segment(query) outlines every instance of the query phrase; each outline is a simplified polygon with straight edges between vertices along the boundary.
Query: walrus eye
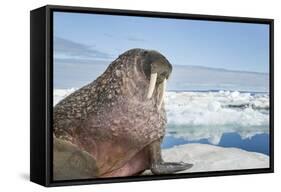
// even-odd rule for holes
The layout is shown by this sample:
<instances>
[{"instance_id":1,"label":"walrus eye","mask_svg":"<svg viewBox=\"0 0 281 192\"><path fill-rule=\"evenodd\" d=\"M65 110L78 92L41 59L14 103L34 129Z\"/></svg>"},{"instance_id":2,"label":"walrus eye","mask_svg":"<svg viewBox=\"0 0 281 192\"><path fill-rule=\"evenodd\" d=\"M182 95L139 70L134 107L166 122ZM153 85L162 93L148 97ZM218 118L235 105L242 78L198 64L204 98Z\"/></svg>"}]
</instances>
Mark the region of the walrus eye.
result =
<instances>
[{"instance_id":1,"label":"walrus eye","mask_svg":"<svg viewBox=\"0 0 281 192\"><path fill-rule=\"evenodd\" d=\"M157 77L157 73L152 73L150 77L150 81L147 97L147 99L150 99L152 96L153 92L155 88Z\"/></svg>"},{"instance_id":2,"label":"walrus eye","mask_svg":"<svg viewBox=\"0 0 281 192\"><path fill-rule=\"evenodd\" d=\"M161 92L162 90L160 97L160 101L158 106L158 110L160 110L164 99L164 95L166 90L166 80L167 82L166 78L165 78L162 83L162 87Z\"/></svg>"}]
</instances>

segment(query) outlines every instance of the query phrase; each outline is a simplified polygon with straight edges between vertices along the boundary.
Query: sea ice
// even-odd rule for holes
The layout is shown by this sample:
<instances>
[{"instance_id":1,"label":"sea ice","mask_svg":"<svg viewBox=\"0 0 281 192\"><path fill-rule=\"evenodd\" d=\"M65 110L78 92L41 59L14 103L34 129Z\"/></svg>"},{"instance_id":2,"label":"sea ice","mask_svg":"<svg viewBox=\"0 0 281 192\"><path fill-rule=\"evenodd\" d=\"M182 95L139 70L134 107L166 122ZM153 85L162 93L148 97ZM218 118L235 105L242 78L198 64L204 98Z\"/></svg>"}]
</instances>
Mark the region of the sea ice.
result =
<instances>
[{"instance_id":1,"label":"sea ice","mask_svg":"<svg viewBox=\"0 0 281 192\"><path fill-rule=\"evenodd\" d=\"M269 156L260 153L250 152L241 149L235 148L227 148L210 145L204 144L186 144L184 145L176 146L162 151L163 159L168 162L181 162L192 163L193 167L180 173L197 172L219 171L228 170L254 169L257 168L269 168ZM152 172L148 171L144 171L144 175L148 175Z\"/></svg>"},{"instance_id":2,"label":"sea ice","mask_svg":"<svg viewBox=\"0 0 281 192\"><path fill-rule=\"evenodd\" d=\"M194 141L207 138L210 143L214 144L218 144L223 133L230 133L234 132L239 134L243 138L249 138L259 133L269 133L269 97L267 93L259 94L241 93L237 91L232 92L228 91L220 91L218 92L167 92L165 102L165 106L167 114L168 123L167 128L167 134L172 133L174 137L178 138L181 137L190 141Z\"/></svg>"}]
</instances>

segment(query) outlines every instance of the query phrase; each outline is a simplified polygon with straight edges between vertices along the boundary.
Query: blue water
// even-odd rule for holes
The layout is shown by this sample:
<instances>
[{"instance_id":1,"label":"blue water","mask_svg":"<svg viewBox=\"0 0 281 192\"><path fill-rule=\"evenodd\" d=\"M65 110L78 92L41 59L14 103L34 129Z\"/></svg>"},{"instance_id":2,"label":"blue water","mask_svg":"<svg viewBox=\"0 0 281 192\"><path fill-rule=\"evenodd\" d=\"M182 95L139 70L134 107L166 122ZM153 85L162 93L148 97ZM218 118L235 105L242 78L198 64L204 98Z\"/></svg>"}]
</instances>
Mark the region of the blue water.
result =
<instances>
[{"instance_id":1,"label":"blue water","mask_svg":"<svg viewBox=\"0 0 281 192\"><path fill-rule=\"evenodd\" d=\"M239 134L235 133L224 133L221 138L220 143L216 146L227 147L233 147L242 149L248 151L262 153L266 155L269 155L269 134L264 133L262 134L257 134L254 136L250 138L244 139L241 138ZM213 145L206 139L202 139L195 141L189 141L183 138L176 138L173 136L166 136L163 141L162 146L162 148L169 148L178 145L193 143L208 144Z\"/></svg>"}]
</instances>

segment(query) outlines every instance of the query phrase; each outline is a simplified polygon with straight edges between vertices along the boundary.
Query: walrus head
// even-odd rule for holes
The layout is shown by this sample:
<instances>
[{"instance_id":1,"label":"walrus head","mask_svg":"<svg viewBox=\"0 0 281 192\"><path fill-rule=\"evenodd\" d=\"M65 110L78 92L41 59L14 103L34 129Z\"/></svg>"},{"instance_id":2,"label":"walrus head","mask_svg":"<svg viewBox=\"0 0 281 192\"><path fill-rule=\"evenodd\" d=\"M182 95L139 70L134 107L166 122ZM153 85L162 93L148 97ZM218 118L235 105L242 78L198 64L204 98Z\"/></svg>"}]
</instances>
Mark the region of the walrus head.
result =
<instances>
[{"instance_id":1,"label":"walrus head","mask_svg":"<svg viewBox=\"0 0 281 192\"><path fill-rule=\"evenodd\" d=\"M144 65L143 63L144 72L147 78L150 79L150 88L148 93L148 98L150 98L154 89L156 84L160 84L164 82L169 78L170 74L172 71L172 66L166 58L158 52L156 51L145 51L144 54Z\"/></svg>"},{"instance_id":2,"label":"walrus head","mask_svg":"<svg viewBox=\"0 0 281 192\"><path fill-rule=\"evenodd\" d=\"M159 110L161 106L164 98L164 94L166 89L166 82L170 75L172 71L172 66L170 63L163 55L156 51L145 51L144 54L145 54L144 59L144 66L143 64L144 71L146 78L150 80L149 87L147 93L147 99L151 98L155 89L156 85L160 85L160 92L161 90L158 106Z\"/></svg>"},{"instance_id":3,"label":"walrus head","mask_svg":"<svg viewBox=\"0 0 281 192\"><path fill-rule=\"evenodd\" d=\"M138 95L142 101L155 100L157 105L158 109L160 109L162 105L166 88L166 82L170 75L172 71L172 66L168 60L160 53L156 51L152 50L138 49L131 49L120 55L117 60L114 61L109 69L111 71L113 71L118 74L119 78L121 78L126 88L125 94L128 94L130 97ZM108 74L112 74L110 71Z\"/></svg>"}]
</instances>

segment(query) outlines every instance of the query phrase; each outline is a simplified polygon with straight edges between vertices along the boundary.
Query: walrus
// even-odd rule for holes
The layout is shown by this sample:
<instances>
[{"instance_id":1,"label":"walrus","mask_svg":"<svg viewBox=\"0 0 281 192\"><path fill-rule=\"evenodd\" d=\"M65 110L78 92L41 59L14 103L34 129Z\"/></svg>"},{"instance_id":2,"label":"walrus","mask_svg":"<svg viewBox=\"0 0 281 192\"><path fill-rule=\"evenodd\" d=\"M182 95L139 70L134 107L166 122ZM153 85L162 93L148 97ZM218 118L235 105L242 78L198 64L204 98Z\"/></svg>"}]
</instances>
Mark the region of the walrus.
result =
<instances>
[{"instance_id":1,"label":"walrus","mask_svg":"<svg viewBox=\"0 0 281 192\"><path fill-rule=\"evenodd\" d=\"M172 71L172 66L168 60L161 54L155 50L136 49L132 49L122 54L108 66L105 72L92 82L79 89L62 100L53 108L53 180L82 179L129 176L141 174L144 171L150 169L153 174L169 174L185 170L191 167L192 164L180 162L164 162L161 155L161 143L165 134L165 128L167 121L163 100L166 87L166 83Z\"/></svg>"}]
</instances>

